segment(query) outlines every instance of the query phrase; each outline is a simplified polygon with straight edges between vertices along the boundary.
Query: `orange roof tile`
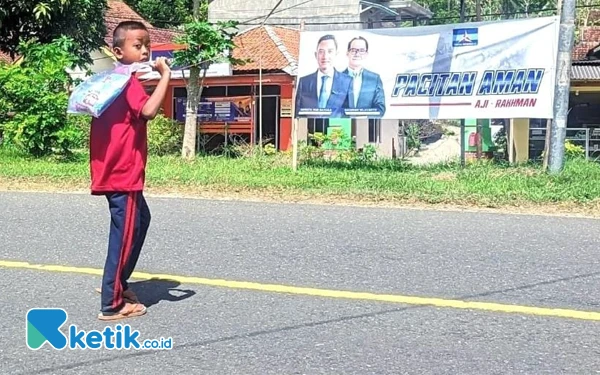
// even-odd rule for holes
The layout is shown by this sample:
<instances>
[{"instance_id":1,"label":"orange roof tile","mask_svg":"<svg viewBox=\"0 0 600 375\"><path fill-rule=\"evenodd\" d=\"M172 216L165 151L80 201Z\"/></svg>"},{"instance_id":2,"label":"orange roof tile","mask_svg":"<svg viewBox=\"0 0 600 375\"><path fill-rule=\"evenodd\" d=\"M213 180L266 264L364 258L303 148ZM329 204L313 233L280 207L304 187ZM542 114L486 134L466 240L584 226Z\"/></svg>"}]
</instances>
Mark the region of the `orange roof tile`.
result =
<instances>
[{"instance_id":1,"label":"orange roof tile","mask_svg":"<svg viewBox=\"0 0 600 375\"><path fill-rule=\"evenodd\" d=\"M173 30L164 29L155 27L143 18L126 4L121 0L109 0L107 10L105 14L105 23L107 30L107 34L105 37L105 41L108 46L112 46L112 35L114 30L119 23L123 21L133 20L142 22L149 30L151 42L152 44L159 43L173 43L175 36L181 33Z\"/></svg>"},{"instance_id":2,"label":"orange roof tile","mask_svg":"<svg viewBox=\"0 0 600 375\"><path fill-rule=\"evenodd\" d=\"M1 52L0 53L0 62L11 64L14 62L12 58L8 54Z\"/></svg>"},{"instance_id":3,"label":"orange roof tile","mask_svg":"<svg viewBox=\"0 0 600 375\"><path fill-rule=\"evenodd\" d=\"M254 71L258 70L262 67L263 70L279 70L284 71L291 75L295 75L298 59L299 31L295 29L265 25L249 29L238 35L234 39L236 46L232 54L234 58L241 59L252 60L245 64L234 68L235 71Z\"/></svg>"}]
</instances>

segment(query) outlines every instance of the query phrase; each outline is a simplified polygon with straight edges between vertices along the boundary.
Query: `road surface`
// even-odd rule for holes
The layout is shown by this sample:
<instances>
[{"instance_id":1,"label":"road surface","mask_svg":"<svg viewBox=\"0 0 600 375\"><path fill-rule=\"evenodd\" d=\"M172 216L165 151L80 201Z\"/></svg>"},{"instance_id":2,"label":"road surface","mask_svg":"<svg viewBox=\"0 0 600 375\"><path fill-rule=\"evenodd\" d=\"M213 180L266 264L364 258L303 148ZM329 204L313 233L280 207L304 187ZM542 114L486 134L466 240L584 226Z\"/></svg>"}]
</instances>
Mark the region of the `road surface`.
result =
<instances>
[{"instance_id":1,"label":"road surface","mask_svg":"<svg viewBox=\"0 0 600 375\"><path fill-rule=\"evenodd\" d=\"M149 309L147 316L121 321L139 332L142 339L171 338L171 350L54 349L48 342L36 351L26 346L26 313L33 308L62 308L69 314L62 330L66 337L71 324L79 331L100 330L117 325L98 321L99 296L95 293L104 261L109 220L105 199L88 195L5 192L0 193L0 278L3 319L0 347L0 374L116 374L312 374L524 374L595 373L600 371L600 300L599 221L588 219L481 213L240 202L148 197L153 219L133 287Z\"/></svg>"}]
</instances>

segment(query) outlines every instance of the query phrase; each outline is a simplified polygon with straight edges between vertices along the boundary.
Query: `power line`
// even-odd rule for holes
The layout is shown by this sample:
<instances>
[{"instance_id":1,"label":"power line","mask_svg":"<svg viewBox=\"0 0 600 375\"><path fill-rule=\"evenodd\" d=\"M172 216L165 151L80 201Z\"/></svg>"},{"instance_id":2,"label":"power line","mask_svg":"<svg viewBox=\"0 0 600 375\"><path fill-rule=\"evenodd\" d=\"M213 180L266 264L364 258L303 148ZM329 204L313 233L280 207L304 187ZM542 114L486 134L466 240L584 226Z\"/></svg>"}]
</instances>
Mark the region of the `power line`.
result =
<instances>
[{"instance_id":1,"label":"power line","mask_svg":"<svg viewBox=\"0 0 600 375\"><path fill-rule=\"evenodd\" d=\"M503 12L482 14L482 18L503 16L508 17L519 15L529 15L543 13L556 12L558 8L549 8L545 9L535 9L526 11L512 12ZM341 21L319 22L304 22L305 25L337 25L360 24L368 24L372 22L401 22L413 20L412 18L409 19L372 21ZM272 19L283 20L297 20L298 22L285 22L277 23L269 22L265 24L275 26L281 26L300 25L302 22L302 17L271 17ZM455 16L424 18L422 20L427 22L459 19L461 16ZM166 25L179 26L179 24L175 23L171 20L157 19L152 19ZM319 18L331 18L347 16L342 14L338 15L333 14L324 16L311 16L312 19ZM238 23L239 25L246 26L260 26L262 23L252 23L247 20ZM577 5L576 8L593 8L600 7L600 3L596 4L584 5ZM282 12L299 6L309 1L276 11L273 14ZM105 16L110 19L110 18L122 20L135 20L132 18ZM331 8L335 6L319 6L315 7L310 7L310 9L325 8ZM467 19L476 17L476 14L464 15ZM250 20L262 19L264 16L251 18ZM216 22L210 22L210 24L216 25Z\"/></svg>"}]
</instances>

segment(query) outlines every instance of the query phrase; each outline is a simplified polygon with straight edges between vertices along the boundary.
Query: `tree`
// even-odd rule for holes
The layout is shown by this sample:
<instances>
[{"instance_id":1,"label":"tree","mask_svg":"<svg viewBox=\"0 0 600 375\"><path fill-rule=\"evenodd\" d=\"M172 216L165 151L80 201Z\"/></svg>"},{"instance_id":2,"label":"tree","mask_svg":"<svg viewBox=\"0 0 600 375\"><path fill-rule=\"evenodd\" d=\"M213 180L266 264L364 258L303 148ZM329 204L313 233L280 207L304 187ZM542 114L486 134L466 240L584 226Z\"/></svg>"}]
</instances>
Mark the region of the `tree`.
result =
<instances>
[{"instance_id":1,"label":"tree","mask_svg":"<svg viewBox=\"0 0 600 375\"><path fill-rule=\"evenodd\" d=\"M46 45L35 42L22 43L17 51L23 56L23 62L19 64L0 65L0 125L6 141L22 151L36 157L45 156L54 153L70 156L72 147L78 143L82 134L68 119L66 110L69 96L67 88L73 83L65 69L73 63L73 55L69 52L72 48L72 40L62 37Z\"/></svg>"},{"instance_id":2,"label":"tree","mask_svg":"<svg viewBox=\"0 0 600 375\"><path fill-rule=\"evenodd\" d=\"M80 66L86 63L91 63L90 52L104 44L104 38L107 32L104 22L104 13L107 7L106 1L92 0L45 0L41 1L21 0L0 0L0 51L9 54L13 59L17 54L17 50L21 42L36 40L41 43L49 43L62 36L70 37L73 41L72 54L78 57L73 63Z\"/></svg>"},{"instance_id":3,"label":"tree","mask_svg":"<svg viewBox=\"0 0 600 375\"><path fill-rule=\"evenodd\" d=\"M193 7L193 0L126 0L127 4L131 7L154 26L164 28L173 28L192 21L193 19L192 11ZM208 18L208 0L202 0L199 5L199 14L198 19L206 21Z\"/></svg>"},{"instance_id":4,"label":"tree","mask_svg":"<svg viewBox=\"0 0 600 375\"><path fill-rule=\"evenodd\" d=\"M184 34L177 38L175 42L185 46L185 48L174 52L174 65L189 68L189 78L186 83L187 90L185 127L182 151L182 158L191 159L195 158L197 122L197 110L207 70L212 63L227 62L237 65L245 64L245 61L232 58L231 53L235 46L233 38L237 33L238 22L232 21L220 22L213 26L209 22L196 20L190 23L184 24Z\"/></svg>"}]
</instances>

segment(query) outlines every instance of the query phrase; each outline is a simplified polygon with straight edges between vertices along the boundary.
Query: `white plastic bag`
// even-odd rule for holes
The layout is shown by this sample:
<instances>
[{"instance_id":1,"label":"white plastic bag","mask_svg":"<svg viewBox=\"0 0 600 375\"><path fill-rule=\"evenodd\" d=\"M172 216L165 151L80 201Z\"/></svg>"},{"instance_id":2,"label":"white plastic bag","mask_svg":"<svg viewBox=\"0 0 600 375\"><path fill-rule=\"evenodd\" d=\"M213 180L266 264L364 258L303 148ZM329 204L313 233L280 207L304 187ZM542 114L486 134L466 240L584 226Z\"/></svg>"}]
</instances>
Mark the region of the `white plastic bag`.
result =
<instances>
[{"instance_id":1,"label":"white plastic bag","mask_svg":"<svg viewBox=\"0 0 600 375\"><path fill-rule=\"evenodd\" d=\"M128 83L132 75L136 70L140 70L146 64L140 64L124 65L117 62L114 69L94 74L94 75L76 87L70 96L68 104L67 113L73 114L88 115L98 118L116 99L121 94Z\"/></svg>"}]
</instances>

